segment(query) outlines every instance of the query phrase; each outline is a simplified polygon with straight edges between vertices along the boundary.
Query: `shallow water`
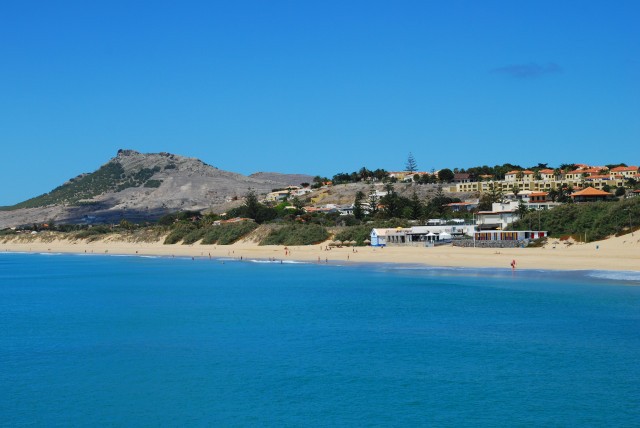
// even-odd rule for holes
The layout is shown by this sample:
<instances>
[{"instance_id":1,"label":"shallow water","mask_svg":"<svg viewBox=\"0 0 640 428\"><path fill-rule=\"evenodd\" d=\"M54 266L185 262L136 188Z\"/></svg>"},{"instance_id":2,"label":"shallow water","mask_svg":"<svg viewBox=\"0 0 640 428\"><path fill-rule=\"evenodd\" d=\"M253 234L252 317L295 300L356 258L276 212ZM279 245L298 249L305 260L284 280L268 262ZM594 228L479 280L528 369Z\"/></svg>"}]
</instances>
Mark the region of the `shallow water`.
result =
<instances>
[{"instance_id":1,"label":"shallow water","mask_svg":"<svg viewBox=\"0 0 640 428\"><path fill-rule=\"evenodd\" d=\"M239 426L358 425L385 426L594 425L631 426L640 424L640 286L640 277L635 273L515 271L484 269L456 269L382 265L336 266L135 257L1 254L0 263L0 426L33 425L202 425Z\"/></svg>"}]
</instances>

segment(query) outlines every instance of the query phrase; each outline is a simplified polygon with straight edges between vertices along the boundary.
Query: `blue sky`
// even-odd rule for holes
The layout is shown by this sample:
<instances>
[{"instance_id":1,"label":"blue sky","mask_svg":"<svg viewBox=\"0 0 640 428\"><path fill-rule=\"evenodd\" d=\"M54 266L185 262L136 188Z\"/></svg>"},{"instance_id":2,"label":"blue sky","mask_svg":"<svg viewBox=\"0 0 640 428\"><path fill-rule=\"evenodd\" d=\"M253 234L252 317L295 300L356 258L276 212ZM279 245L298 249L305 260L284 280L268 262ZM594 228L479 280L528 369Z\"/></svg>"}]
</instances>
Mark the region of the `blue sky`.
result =
<instances>
[{"instance_id":1,"label":"blue sky","mask_svg":"<svg viewBox=\"0 0 640 428\"><path fill-rule=\"evenodd\" d=\"M92 2L41 1L5 2L0 9L0 136L4 161L0 173L0 205L11 204L47 191L79 173L93 171L124 147L144 152L166 151L199 158L219 168L247 174L259 171L295 172L326 175L368 167L401 170L410 151L422 170L511 162L525 166L546 162L552 165L573 161L596 164L640 161L640 3L633 1L530 1L451 1L381 2L370 1Z\"/></svg>"}]
</instances>

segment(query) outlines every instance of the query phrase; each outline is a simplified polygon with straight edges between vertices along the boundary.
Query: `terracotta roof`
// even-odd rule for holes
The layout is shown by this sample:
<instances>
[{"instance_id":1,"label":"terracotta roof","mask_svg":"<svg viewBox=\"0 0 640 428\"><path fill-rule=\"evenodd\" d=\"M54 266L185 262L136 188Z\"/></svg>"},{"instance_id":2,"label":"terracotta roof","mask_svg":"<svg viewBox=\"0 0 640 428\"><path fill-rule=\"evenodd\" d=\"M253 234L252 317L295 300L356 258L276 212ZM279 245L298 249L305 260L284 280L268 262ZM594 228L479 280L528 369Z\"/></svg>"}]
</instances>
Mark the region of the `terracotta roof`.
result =
<instances>
[{"instance_id":1,"label":"terracotta roof","mask_svg":"<svg viewBox=\"0 0 640 428\"><path fill-rule=\"evenodd\" d=\"M626 167L621 166L611 169L612 172L635 171L638 171L638 167L636 166L630 166Z\"/></svg>"},{"instance_id":2,"label":"terracotta roof","mask_svg":"<svg viewBox=\"0 0 640 428\"><path fill-rule=\"evenodd\" d=\"M555 173L553 169L543 169L539 171L540 173L545 174L553 174Z\"/></svg>"},{"instance_id":3,"label":"terracotta roof","mask_svg":"<svg viewBox=\"0 0 640 428\"><path fill-rule=\"evenodd\" d=\"M507 175L516 174L520 172L521 171L514 170L509 172L508 172L504 175Z\"/></svg>"},{"instance_id":4,"label":"terracotta roof","mask_svg":"<svg viewBox=\"0 0 640 428\"><path fill-rule=\"evenodd\" d=\"M575 192L570 195L571 197L580 196L611 196L611 193L596 189L592 187L588 187L580 191Z\"/></svg>"},{"instance_id":5,"label":"terracotta roof","mask_svg":"<svg viewBox=\"0 0 640 428\"><path fill-rule=\"evenodd\" d=\"M547 196L548 194L548 192L533 192L528 195L530 196Z\"/></svg>"}]
</instances>

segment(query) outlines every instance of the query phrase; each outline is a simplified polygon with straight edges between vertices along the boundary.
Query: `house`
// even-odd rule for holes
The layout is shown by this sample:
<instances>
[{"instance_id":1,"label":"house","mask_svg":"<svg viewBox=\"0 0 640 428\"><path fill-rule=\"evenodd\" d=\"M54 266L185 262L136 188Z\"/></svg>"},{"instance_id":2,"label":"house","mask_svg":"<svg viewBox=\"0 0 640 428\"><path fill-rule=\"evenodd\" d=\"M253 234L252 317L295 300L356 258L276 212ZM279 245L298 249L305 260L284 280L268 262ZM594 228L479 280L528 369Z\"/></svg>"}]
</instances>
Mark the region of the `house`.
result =
<instances>
[{"instance_id":1,"label":"house","mask_svg":"<svg viewBox=\"0 0 640 428\"><path fill-rule=\"evenodd\" d=\"M528 194L528 199L524 202L533 203L542 203L547 202L548 192L532 192Z\"/></svg>"},{"instance_id":2,"label":"house","mask_svg":"<svg viewBox=\"0 0 640 428\"><path fill-rule=\"evenodd\" d=\"M346 204L344 205L337 205L336 208L339 212L341 216L352 215L353 215L354 211L354 204Z\"/></svg>"},{"instance_id":3,"label":"house","mask_svg":"<svg viewBox=\"0 0 640 428\"><path fill-rule=\"evenodd\" d=\"M630 166L626 167L620 166L621 167L616 167L612 169L611 168L611 173L615 175L619 175L625 178L633 178L637 175L639 171L639 167L637 166Z\"/></svg>"},{"instance_id":4,"label":"house","mask_svg":"<svg viewBox=\"0 0 640 428\"><path fill-rule=\"evenodd\" d=\"M579 191L575 192L570 195L574 202L588 202L603 201L608 199L612 197L611 193L601 190L596 189L592 187L587 187Z\"/></svg>"},{"instance_id":5,"label":"house","mask_svg":"<svg viewBox=\"0 0 640 428\"><path fill-rule=\"evenodd\" d=\"M478 204L478 202L455 202L453 203L446 204L443 206L450 208L452 212L467 212L477 208Z\"/></svg>"},{"instance_id":6,"label":"house","mask_svg":"<svg viewBox=\"0 0 640 428\"><path fill-rule=\"evenodd\" d=\"M471 181L470 176L470 174L466 173L455 173L454 176L454 182L457 183L467 183Z\"/></svg>"},{"instance_id":7,"label":"house","mask_svg":"<svg viewBox=\"0 0 640 428\"><path fill-rule=\"evenodd\" d=\"M270 202L280 202L286 199L291 195L291 191L287 189L282 189L284 190L279 190L268 193L265 198L265 201Z\"/></svg>"},{"instance_id":8,"label":"house","mask_svg":"<svg viewBox=\"0 0 640 428\"><path fill-rule=\"evenodd\" d=\"M492 203L492 211L478 211L476 224L479 229L505 229L510 224L519 218L516 212L518 206L518 202L503 203Z\"/></svg>"},{"instance_id":9,"label":"house","mask_svg":"<svg viewBox=\"0 0 640 428\"><path fill-rule=\"evenodd\" d=\"M556 175L554 170L552 169L541 169L539 172L540 176L542 180L554 180L556 179Z\"/></svg>"}]
</instances>

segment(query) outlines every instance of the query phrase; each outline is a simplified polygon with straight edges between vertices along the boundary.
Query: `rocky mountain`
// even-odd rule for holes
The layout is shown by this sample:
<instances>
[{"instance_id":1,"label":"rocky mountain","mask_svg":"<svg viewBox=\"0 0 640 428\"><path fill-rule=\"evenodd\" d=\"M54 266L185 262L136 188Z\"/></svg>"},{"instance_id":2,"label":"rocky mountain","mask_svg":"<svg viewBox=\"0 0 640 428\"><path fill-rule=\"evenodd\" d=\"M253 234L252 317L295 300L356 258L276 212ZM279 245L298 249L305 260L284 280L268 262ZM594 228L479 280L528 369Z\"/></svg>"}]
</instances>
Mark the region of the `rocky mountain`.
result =
<instances>
[{"instance_id":1,"label":"rocky mountain","mask_svg":"<svg viewBox=\"0 0 640 428\"><path fill-rule=\"evenodd\" d=\"M248 176L254 179L284 183L288 185L298 186L302 183L313 183L314 177L309 175L301 174L285 174L273 172L257 172Z\"/></svg>"},{"instance_id":2,"label":"rocky mountain","mask_svg":"<svg viewBox=\"0 0 640 428\"><path fill-rule=\"evenodd\" d=\"M306 175L269 174L259 173L251 177L218 169L199 160L168 153L143 154L132 150L119 150L117 155L94 172L73 178L50 192L9 207L3 207L0 211L0 228L53 221L57 223L102 223L115 222L125 219L136 221L155 219L167 213L183 210L223 210L228 206L238 203L250 188L260 194L269 192L273 189L293 184L301 177L309 181Z\"/></svg>"}]
</instances>

